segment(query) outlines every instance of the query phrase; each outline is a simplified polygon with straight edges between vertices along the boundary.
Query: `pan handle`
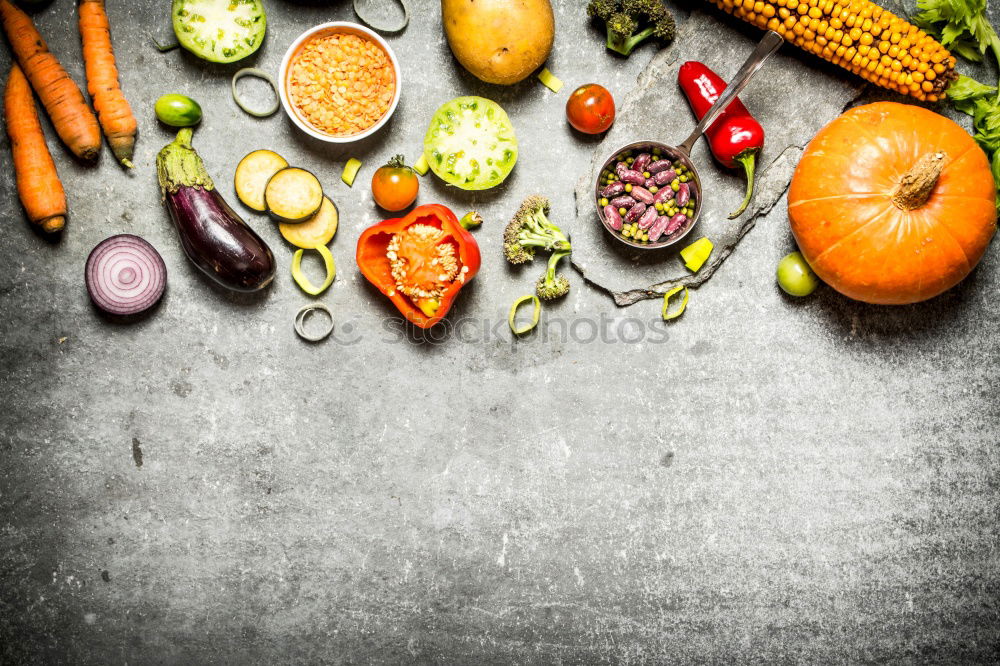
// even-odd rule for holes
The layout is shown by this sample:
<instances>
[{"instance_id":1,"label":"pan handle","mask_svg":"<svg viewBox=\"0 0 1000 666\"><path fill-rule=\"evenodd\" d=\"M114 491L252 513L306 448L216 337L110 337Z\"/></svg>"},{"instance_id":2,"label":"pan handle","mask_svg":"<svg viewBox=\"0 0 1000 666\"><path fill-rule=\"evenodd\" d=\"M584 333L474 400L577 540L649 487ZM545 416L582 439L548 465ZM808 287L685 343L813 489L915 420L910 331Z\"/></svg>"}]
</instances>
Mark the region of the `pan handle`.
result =
<instances>
[{"instance_id":1,"label":"pan handle","mask_svg":"<svg viewBox=\"0 0 1000 666\"><path fill-rule=\"evenodd\" d=\"M727 86L713 105L703 117L689 137L677 148L689 156L694 145L704 132L739 94L746 86L752 77L763 65L768 58L776 52L784 40L777 32L768 30L756 48L747 59L734 78Z\"/></svg>"}]
</instances>

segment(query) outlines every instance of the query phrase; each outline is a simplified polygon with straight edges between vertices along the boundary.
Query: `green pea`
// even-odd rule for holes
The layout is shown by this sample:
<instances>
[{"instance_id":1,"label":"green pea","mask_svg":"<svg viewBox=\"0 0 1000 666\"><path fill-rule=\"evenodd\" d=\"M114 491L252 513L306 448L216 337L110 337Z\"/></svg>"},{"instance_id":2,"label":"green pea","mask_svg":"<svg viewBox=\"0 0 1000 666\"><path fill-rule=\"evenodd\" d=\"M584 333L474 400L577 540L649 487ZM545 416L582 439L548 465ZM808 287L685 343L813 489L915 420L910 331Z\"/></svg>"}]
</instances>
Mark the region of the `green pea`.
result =
<instances>
[{"instance_id":1,"label":"green pea","mask_svg":"<svg viewBox=\"0 0 1000 666\"><path fill-rule=\"evenodd\" d=\"M656 194L657 193L659 189L657 186L654 185L650 187L648 191L652 194Z\"/></svg>"},{"instance_id":2,"label":"green pea","mask_svg":"<svg viewBox=\"0 0 1000 666\"><path fill-rule=\"evenodd\" d=\"M601 198L599 202L602 207L609 205L609 202L607 198Z\"/></svg>"},{"instance_id":3,"label":"green pea","mask_svg":"<svg viewBox=\"0 0 1000 666\"><path fill-rule=\"evenodd\" d=\"M671 188L675 193L679 190L680 180L675 178L670 184Z\"/></svg>"},{"instance_id":4,"label":"green pea","mask_svg":"<svg viewBox=\"0 0 1000 666\"><path fill-rule=\"evenodd\" d=\"M627 193L631 193L632 191L633 185L630 183L629 183L625 185L625 192Z\"/></svg>"},{"instance_id":5,"label":"green pea","mask_svg":"<svg viewBox=\"0 0 1000 666\"><path fill-rule=\"evenodd\" d=\"M622 207L620 207L619 210L619 214L624 216L625 215L626 215L628 211L626 208Z\"/></svg>"}]
</instances>

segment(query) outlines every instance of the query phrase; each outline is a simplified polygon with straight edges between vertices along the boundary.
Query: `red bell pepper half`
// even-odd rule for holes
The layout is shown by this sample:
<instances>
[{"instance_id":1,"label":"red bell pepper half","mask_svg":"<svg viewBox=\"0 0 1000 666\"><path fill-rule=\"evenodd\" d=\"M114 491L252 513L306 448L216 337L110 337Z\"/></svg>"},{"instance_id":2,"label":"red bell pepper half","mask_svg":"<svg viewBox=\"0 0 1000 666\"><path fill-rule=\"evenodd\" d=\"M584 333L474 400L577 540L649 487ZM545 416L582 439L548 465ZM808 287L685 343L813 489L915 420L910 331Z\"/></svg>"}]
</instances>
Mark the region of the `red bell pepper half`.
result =
<instances>
[{"instance_id":1,"label":"red bell pepper half","mask_svg":"<svg viewBox=\"0 0 1000 666\"><path fill-rule=\"evenodd\" d=\"M756 158L764 143L764 130L738 98L733 100L706 132L713 156L727 168L737 168L741 166L746 172L747 186L745 198L740 206L728 219L733 219L741 215L752 199ZM692 109L699 120L704 116L725 89L727 83L707 66L700 62L687 61L678 69L678 81Z\"/></svg>"},{"instance_id":2,"label":"red bell pepper half","mask_svg":"<svg viewBox=\"0 0 1000 666\"><path fill-rule=\"evenodd\" d=\"M462 287L474 277L479 269L481 261L478 245L471 233L464 228L451 210L437 203L417 206L404 217L389 219L367 228L358 239L356 259L362 274L393 302L406 319L420 328L430 328L445 317Z\"/></svg>"}]
</instances>

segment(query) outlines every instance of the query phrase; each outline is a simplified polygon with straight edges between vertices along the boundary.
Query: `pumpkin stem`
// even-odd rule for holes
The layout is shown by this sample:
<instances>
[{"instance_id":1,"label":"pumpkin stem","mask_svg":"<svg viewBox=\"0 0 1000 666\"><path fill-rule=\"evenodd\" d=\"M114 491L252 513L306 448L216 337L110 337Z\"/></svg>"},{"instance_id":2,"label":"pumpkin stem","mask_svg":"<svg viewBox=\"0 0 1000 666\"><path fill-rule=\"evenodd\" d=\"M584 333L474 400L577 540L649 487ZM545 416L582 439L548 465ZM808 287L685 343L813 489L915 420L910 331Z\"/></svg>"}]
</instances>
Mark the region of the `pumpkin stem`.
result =
<instances>
[{"instance_id":1,"label":"pumpkin stem","mask_svg":"<svg viewBox=\"0 0 1000 666\"><path fill-rule=\"evenodd\" d=\"M892 201L900 210L909 211L922 207L928 200L939 178L944 165L944 161L947 156L943 151L924 154L912 168L903 175L892 195Z\"/></svg>"}]
</instances>

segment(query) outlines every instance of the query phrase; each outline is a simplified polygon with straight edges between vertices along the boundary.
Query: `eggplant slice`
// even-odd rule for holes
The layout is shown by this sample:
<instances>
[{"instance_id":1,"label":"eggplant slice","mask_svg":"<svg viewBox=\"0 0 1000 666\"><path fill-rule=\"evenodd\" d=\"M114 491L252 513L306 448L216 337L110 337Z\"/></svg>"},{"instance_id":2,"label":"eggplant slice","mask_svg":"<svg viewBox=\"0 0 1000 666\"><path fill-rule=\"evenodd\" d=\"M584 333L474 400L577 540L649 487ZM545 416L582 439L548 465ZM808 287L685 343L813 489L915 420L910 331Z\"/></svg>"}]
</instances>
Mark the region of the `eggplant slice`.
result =
<instances>
[{"instance_id":1,"label":"eggplant slice","mask_svg":"<svg viewBox=\"0 0 1000 666\"><path fill-rule=\"evenodd\" d=\"M296 167L287 167L276 172L269 180L264 191L264 197L267 210L280 222L289 223L305 222L318 212L323 202L324 195L322 187L317 177L307 170Z\"/></svg>"}]
</instances>

